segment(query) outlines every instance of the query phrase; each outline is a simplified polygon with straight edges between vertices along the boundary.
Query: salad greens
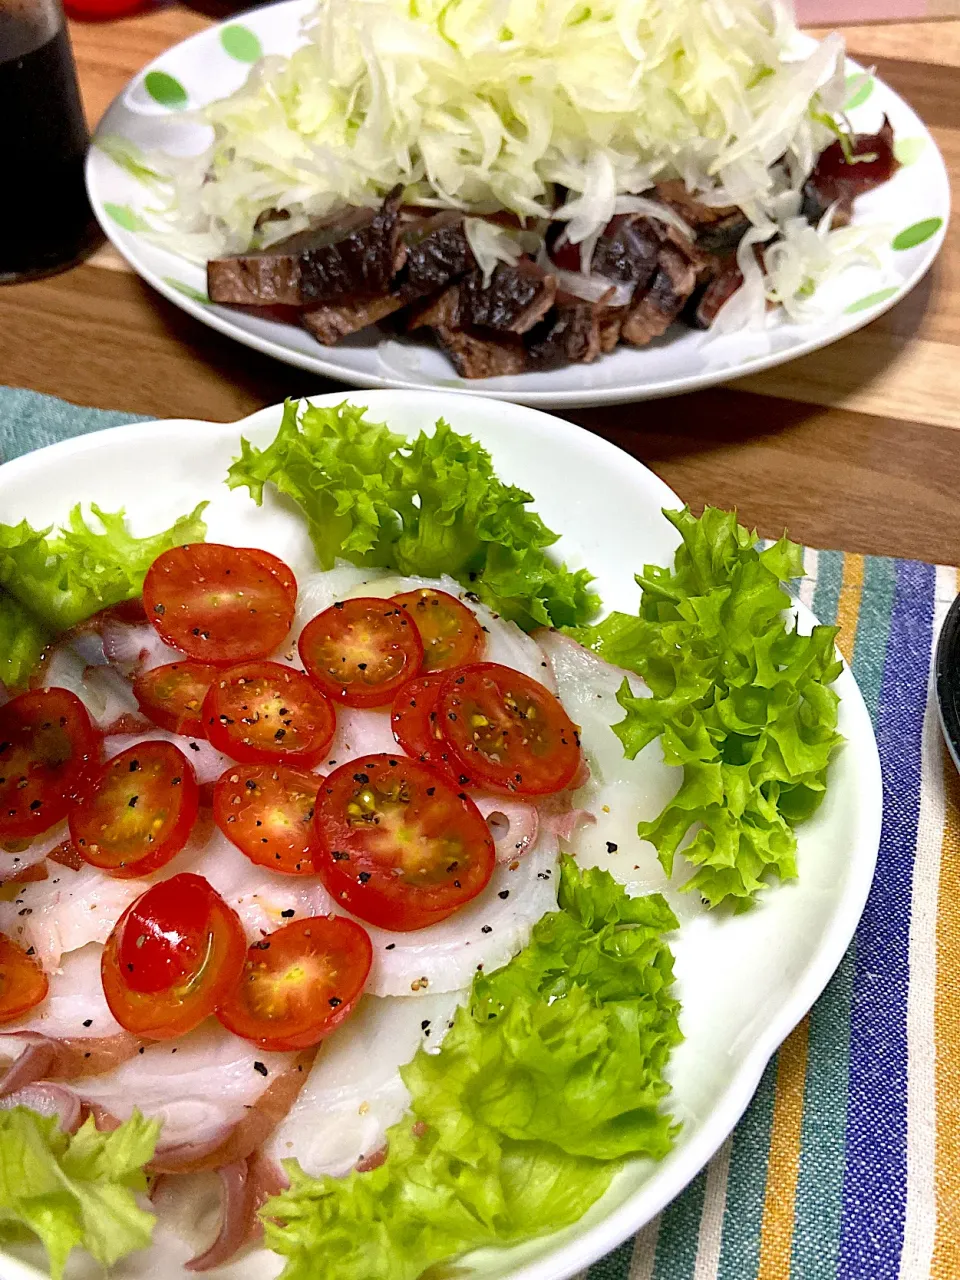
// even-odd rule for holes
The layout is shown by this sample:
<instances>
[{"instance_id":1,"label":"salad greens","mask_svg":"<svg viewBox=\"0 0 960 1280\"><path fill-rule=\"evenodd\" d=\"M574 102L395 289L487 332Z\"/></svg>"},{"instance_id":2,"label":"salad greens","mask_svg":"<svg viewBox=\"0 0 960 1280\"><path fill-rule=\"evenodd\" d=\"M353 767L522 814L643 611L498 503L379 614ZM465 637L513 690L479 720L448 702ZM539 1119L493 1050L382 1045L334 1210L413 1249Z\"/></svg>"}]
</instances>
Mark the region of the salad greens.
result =
<instances>
[{"instance_id":1,"label":"salad greens","mask_svg":"<svg viewBox=\"0 0 960 1280\"><path fill-rule=\"evenodd\" d=\"M468 1003L458 1010L438 1052L421 1051L401 1073L412 1096L410 1112L388 1132L388 1157L378 1169L341 1179L308 1177L294 1161L285 1161L291 1188L265 1205L266 1242L287 1259L283 1280L367 1280L371 1275L414 1280L429 1266L481 1246L504 1244L555 1230L576 1220L602 1195L625 1157L662 1156L670 1149L676 1129L659 1107L669 1088L662 1074L672 1047L679 1042L678 1004L672 995L672 955L662 936L678 923L661 895L631 899L606 871L581 869L567 856L562 863L558 906L535 926L530 944L502 970L476 976Z\"/></svg>"},{"instance_id":2,"label":"salad greens","mask_svg":"<svg viewBox=\"0 0 960 1280\"><path fill-rule=\"evenodd\" d=\"M138 1111L111 1133L99 1133L91 1116L72 1137L62 1132L56 1116L44 1116L22 1107L0 1112L0 1240L8 1241L37 1236L46 1248L52 1280L60 1280L72 1249L82 1246L105 1267L150 1243L155 1217L137 1204L136 1193L147 1189L143 1168L153 1156L161 1122L145 1120Z\"/></svg>"},{"instance_id":3,"label":"salad greens","mask_svg":"<svg viewBox=\"0 0 960 1280\"><path fill-rule=\"evenodd\" d=\"M205 502L161 533L140 539L130 534L123 511L108 513L91 503L92 519L85 519L78 504L70 513L66 526L54 532L52 528L37 530L25 521L15 525L0 525L0 679L9 689L24 685L35 667L45 646L57 632L66 630L100 610L139 596L148 566L164 549L203 539L207 530L202 518Z\"/></svg>"},{"instance_id":4,"label":"salad greens","mask_svg":"<svg viewBox=\"0 0 960 1280\"><path fill-rule=\"evenodd\" d=\"M559 538L527 506L533 497L522 489L502 483L495 475L489 453L469 436L457 434L441 419L432 435L422 433L412 442L365 418L366 410L346 404L324 408L288 401L276 439L262 451L242 439L240 456L229 469L229 487L246 487L259 505L268 482L303 509L320 564L328 570L339 556L360 564L390 568L406 574L436 577L444 573L470 583L480 598L499 613L526 628L586 624L599 604L589 589L591 574L556 565L544 552Z\"/></svg>"},{"instance_id":5,"label":"salad greens","mask_svg":"<svg viewBox=\"0 0 960 1280\"><path fill-rule=\"evenodd\" d=\"M757 535L738 525L735 514L708 507L700 519L685 510L663 512L683 538L672 570L648 565L636 579L642 592L638 616L614 613L595 627L580 630L576 637L606 660L641 674L654 696L634 697L625 679L617 697L627 716L614 727L629 759L659 736L667 763L684 767L682 786L657 819L639 825L640 836L653 842L668 876L682 842L693 826L699 828L681 854L698 869L682 888L699 894L712 907L728 900L736 911L747 907L770 873L783 880L796 876L794 825L812 815L824 797L828 761L841 739L837 731L838 694L830 687L842 670L835 648L836 627L817 626L804 637L785 620L790 598L781 584L803 573L801 548L784 538L762 552L756 549Z\"/></svg>"}]
</instances>

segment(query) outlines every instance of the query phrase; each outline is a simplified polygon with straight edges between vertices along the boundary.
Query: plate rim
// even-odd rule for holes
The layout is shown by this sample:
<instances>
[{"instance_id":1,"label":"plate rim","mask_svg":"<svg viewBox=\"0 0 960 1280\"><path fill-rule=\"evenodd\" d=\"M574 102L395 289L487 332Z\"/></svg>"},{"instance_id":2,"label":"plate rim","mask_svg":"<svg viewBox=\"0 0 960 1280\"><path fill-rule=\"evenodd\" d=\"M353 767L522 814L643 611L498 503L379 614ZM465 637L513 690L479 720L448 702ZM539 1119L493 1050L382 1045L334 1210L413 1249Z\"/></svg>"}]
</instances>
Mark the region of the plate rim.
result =
<instances>
[{"instance_id":1,"label":"plate rim","mask_svg":"<svg viewBox=\"0 0 960 1280\"><path fill-rule=\"evenodd\" d=\"M851 843L851 859L863 864L857 877L851 877L838 899L819 943L777 1013L754 1034L752 1044L701 1123L693 1140L667 1157L656 1176L656 1193L642 1185L620 1205L574 1235L578 1223L560 1233L566 1236L543 1255L510 1271L511 1280L565 1280L598 1260L645 1226L701 1171L730 1134L756 1094L762 1075L775 1052L819 997L836 970L859 924L873 881L880 841L883 789L879 754L870 716L848 663L843 659L841 696L858 721L858 737L848 738L843 750L856 749L861 784L875 796L875 803L864 804ZM234 422L211 422L195 419L155 419L110 427L45 446L0 465L0 495L13 484L30 481L31 472L42 471L47 459L73 456L127 436L133 446L142 439L161 438L172 426L202 427L221 439L273 423L279 425L283 404L266 407ZM504 407L504 412L599 455L624 467L644 473L644 483L653 483L668 502L684 503L656 473L615 444L566 420L534 408L513 404ZM440 402L425 415L428 420L465 410L463 403L451 390L389 389L360 394L372 413L388 415L391 400ZM47 1273L0 1251L0 1262L13 1267L10 1280L48 1280ZM357 405L357 392L335 392L300 398L321 406L337 405L348 399ZM792 606L806 622L814 618L812 611L796 599Z\"/></svg>"},{"instance_id":2,"label":"plate rim","mask_svg":"<svg viewBox=\"0 0 960 1280\"><path fill-rule=\"evenodd\" d=\"M135 273L167 300L202 323L237 342L287 364L350 385L368 389L435 391L459 396L470 395L542 408L575 408L642 402L703 390L787 364L850 336L886 313L917 287L939 256L952 215L952 197L949 176L941 150L926 123L920 120L926 142L932 149L938 165L937 179L945 207L941 226L927 243L925 254L893 296L846 317L843 329L829 340L813 337L785 351L750 357L734 367L707 371L692 376L671 378L644 386L573 389L560 391L484 388L482 378L467 386L445 385L348 369L320 355L309 354L240 328L229 318L216 314L210 305L199 303L167 284L164 277L142 262L122 229L107 215L97 187L99 164L110 160L95 145L103 122L122 101L132 85L181 47L213 36L242 19L244 15L279 8L309 8L309 0L278 0L247 8L169 47L139 70L112 99L94 130L84 167L87 194L102 231ZM913 111L908 102L874 73L875 82ZM869 69L847 56L846 65L855 74Z\"/></svg>"}]
</instances>

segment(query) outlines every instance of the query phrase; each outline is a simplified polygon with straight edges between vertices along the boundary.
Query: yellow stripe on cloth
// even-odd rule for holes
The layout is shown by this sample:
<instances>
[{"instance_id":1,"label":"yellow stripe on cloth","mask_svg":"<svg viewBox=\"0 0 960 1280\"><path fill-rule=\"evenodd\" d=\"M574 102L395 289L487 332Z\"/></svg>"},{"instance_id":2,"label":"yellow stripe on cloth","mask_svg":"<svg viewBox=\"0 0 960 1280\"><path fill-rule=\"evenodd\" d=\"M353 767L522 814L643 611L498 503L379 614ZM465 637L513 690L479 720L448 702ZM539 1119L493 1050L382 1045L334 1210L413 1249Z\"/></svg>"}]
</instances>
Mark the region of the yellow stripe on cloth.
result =
<instances>
[{"instance_id":1,"label":"yellow stripe on cloth","mask_svg":"<svg viewBox=\"0 0 960 1280\"><path fill-rule=\"evenodd\" d=\"M936 1176L937 1222L931 1280L956 1280L960 1275L960 779L944 749L946 812L941 858L937 929L936 1020Z\"/></svg>"},{"instance_id":2,"label":"yellow stripe on cloth","mask_svg":"<svg viewBox=\"0 0 960 1280\"><path fill-rule=\"evenodd\" d=\"M796 1191L799 1173L808 1042L808 1018L804 1017L779 1050L776 1088L761 1231L759 1263L755 1280L787 1280L791 1272ZM837 607L838 647L849 665L854 649L864 580L864 557L848 553L844 559L842 583Z\"/></svg>"}]
</instances>

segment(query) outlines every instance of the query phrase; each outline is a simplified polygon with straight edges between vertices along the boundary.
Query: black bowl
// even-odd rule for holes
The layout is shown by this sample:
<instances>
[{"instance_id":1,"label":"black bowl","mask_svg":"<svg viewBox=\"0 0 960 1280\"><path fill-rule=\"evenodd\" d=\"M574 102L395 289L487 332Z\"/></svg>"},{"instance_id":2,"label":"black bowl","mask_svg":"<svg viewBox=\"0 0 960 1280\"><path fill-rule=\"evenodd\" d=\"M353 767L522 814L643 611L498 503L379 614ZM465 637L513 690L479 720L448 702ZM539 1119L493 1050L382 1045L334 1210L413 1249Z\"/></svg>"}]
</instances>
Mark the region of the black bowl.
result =
<instances>
[{"instance_id":1,"label":"black bowl","mask_svg":"<svg viewBox=\"0 0 960 1280\"><path fill-rule=\"evenodd\" d=\"M949 610L938 640L935 663L935 689L943 734L955 764L960 770L960 596L958 596Z\"/></svg>"}]
</instances>

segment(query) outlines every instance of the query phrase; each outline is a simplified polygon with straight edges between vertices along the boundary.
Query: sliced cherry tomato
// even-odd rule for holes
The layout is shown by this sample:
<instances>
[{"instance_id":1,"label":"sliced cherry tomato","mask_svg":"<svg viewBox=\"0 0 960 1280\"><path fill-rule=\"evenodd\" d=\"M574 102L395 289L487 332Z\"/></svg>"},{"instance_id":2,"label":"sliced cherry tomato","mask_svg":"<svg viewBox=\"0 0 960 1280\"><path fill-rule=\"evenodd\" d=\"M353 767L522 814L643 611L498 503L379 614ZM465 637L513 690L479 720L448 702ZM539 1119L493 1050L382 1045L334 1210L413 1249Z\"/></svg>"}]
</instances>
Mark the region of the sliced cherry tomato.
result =
<instances>
[{"instance_id":1,"label":"sliced cherry tomato","mask_svg":"<svg viewBox=\"0 0 960 1280\"><path fill-rule=\"evenodd\" d=\"M407 932L441 920L481 893L491 878L495 861L495 847L489 830L475 803L428 766L399 756L375 755L360 758L337 769L321 782L315 821L320 849L315 860L316 871L339 904L364 920L387 929Z\"/></svg>"},{"instance_id":2,"label":"sliced cherry tomato","mask_svg":"<svg viewBox=\"0 0 960 1280\"><path fill-rule=\"evenodd\" d=\"M204 727L210 742L219 750L241 763L273 763L282 761L311 768L323 759L336 729L335 711L328 698L301 672L279 663L257 662L235 667L221 674L210 687L203 706Z\"/></svg>"},{"instance_id":3,"label":"sliced cherry tomato","mask_svg":"<svg viewBox=\"0 0 960 1280\"><path fill-rule=\"evenodd\" d=\"M0 933L0 1024L11 1022L35 1007L46 998L48 991L48 979L39 964L16 943Z\"/></svg>"},{"instance_id":4,"label":"sliced cherry tomato","mask_svg":"<svg viewBox=\"0 0 960 1280\"><path fill-rule=\"evenodd\" d=\"M408 612L415 622L424 647L423 673L447 670L457 666L475 663L481 659L485 645L485 637L482 627L473 612L453 596L445 592L429 588L422 588L393 596L392 601Z\"/></svg>"},{"instance_id":5,"label":"sliced cherry tomato","mask_svg":"<svg viewBox=\"0 0 960 1280\"><path fill-rule=\"evenodd\" d=\"M278 557L267 551L257 548L243 548L243 550L261 566L269 571L282 584L295 605L298 592L298 585L293 571Z\"/></svg>"},{"instance_id":6,"label":"sliced cherry tomato","mask_svg":"<svg viewBox=\"0 0 960 1280\"><path fill-rule=\"evenodd\" d=\"M167 863L186 845L199 811L199 788L192 765L178 747L166 741L145 741L122 751L107 763L82 800L69 814L69 826L72 843L81 858L119 878L131 878L151 873Z\"/></svg>"},{"instance_id":7,"label":"sliced cherry tomato","mask_svg":"<svg viewBox=\"0 0 960 1280\"><path fill-rule=\"evenodd\" d=\"M298 653L313 681L338 702L353 707L371 707L389 704L398 688L419 672L423 657L423 646L416 626L405 611L392 602L381 599L359 597L335 604L310 621L300 636Z\"/></svg>"},{"instance_id":8,"label":"sliced cherry tomato","mask_svg":"<svg viewBox=\"0 0 960 1280\"><path fill-rule=\"evenodd\" d=\"M187 1033L214 1012L236 985L244 966L246 943L239 918L203 877L185 872L152 886L128 907L110 934L101 958L101 978L107 1003L116 1020L129 1032L158 1040L173 1038Z\"/></svg>"},{"instance_id":9,"label":"sliced cherry tomato","mask_svg":"<svg viewBox=\"0 0 960 1280\"><path fill-rule=\"evenodd\" d=\"M362 992L372 964L372 944L361 925L345 917L325 916L293 921L249 946L241 980L216 1012L221 1023L230 1031L270 1051L300 1050L316 1044L350 1016Z\"/></svg>"},{"instance_id":10,"label":"sliced cherry tomato","mask_svg":"<svg viewBox=\"0 0 960 1280\"><path fill-rule=\"evenodd\" d=\"M212 665L186 660L153 668L142 673L134 680L133 691L141 710L155 724L174 733L194 737L204 737L202 706L207 691L220 669Z\"/></svg>"},{"instance_id":11,"label":"sliced cherry tomato","mask_svg":"<svg viewBox=\"0 0 960 1280\"><path fill-rule=\"evenodd\" d=\"M316 798L322 779L317 775L281 764L254 764L230 768L217 780L213 797L214 819L221 831L253 862L281 873L295 875L315 875L313 860L314 843L313 820Z\"/></svg>"},{"instance_id":12,"label":"sliced cherry tomato","mask_svg":"<svg viewBox=\"0 0 960 1280\"><path fill-rule=\"evenodd\" d=\"M195 543L165 551L155 560L146 574L143 593L145 611L164 641L196 659L223 666L268 656L280 646L290 629L296 606L287 586L263 561L264 553L211 543Z\"/></svg>"},{"instance_id":13,"label":"sliced cherry tomato","mask_svg":"<svg viewBox=\"0 0 960 1280\"><path fill-rule=\"evenodd\" d=\"M33 838L65 818L74 798L98 768L101 740L82 702L72 693L60 687L24 692L0 708L0 840Z\"/></svg>"},{"instance_id":14,"label":"sliced cherry tomato","mask_svg":"<svg viewBox=\"0 0 960 1280\"><path fill-rule=\"evenodd\" d=\"M447 680L447 673L442 672L419 677L409 682L396 694L391 711L391 723L394 737L407 754L424 763L428 763L459 784L459 780L438 720L437 709L438 700Z\"/></svg>"},{"instance_id":15,"label":"sliced cherry tomato","mask_svg":"<svg viewBox=\"0 0 960 1280\"><path fill-rule=\"evenodd\" d=\"M436 708L453 767L462 767L462 775L471 778L471 784L509 794L538 795L558 792L570 784L581 764L579 734L556 697L540 683L506 666L484 663L449 673Z\"/></svg>"}]
</instances>

